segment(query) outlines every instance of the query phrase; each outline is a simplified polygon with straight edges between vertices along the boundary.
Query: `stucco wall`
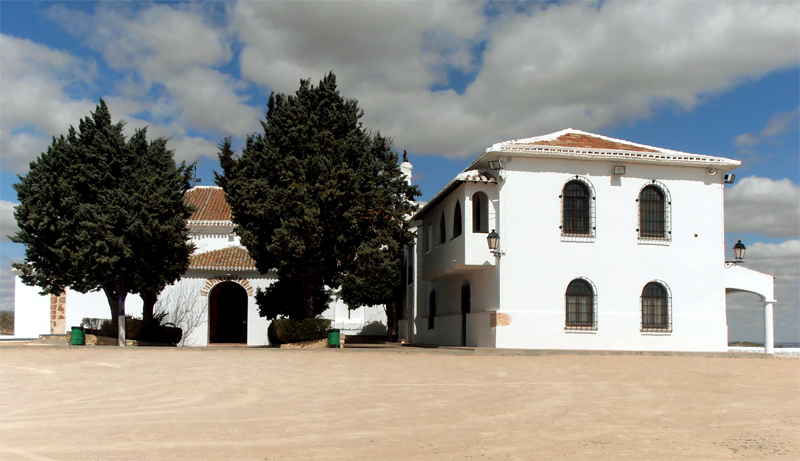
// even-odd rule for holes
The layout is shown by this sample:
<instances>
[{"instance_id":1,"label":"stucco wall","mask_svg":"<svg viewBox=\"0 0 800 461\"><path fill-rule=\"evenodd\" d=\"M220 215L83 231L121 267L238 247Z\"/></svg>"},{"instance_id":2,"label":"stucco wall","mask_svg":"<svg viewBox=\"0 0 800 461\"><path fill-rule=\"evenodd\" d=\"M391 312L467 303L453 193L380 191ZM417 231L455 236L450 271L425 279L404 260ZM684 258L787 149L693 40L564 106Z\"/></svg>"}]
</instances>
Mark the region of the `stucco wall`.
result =
<instances>
[{"instance_id":1,"label":"stucco wall","mask_svg":"<svg viewBox=\"0 0 800 461\"><path fill-rule=\"evenodd\" d=\"M497 328L497 347L519 348L673 350L722 351L727 349L727 329L725 319L723 212L721 174L709 176L705 168L695 168L628 164L625 176L611 176L613 163L560 160L514 158L507 166L507 179L501 185L501 240L508 253L500 260L502 311L512 317L511 325ZM561 195L563 186L577 174L590 182L596 193L595 238L591 241L561 241ZM646 244L638 240L638 195L642 187L654 178L666 186L671 196L671 241L667 244ZM570 281L578 277L589 278L597 290L597 331L583 333L565 331L565 292ZM672 293L672 334L649 334L640 332L640 296L645 285L652 280L662 280Z\"/></svg>"}]
</instances>

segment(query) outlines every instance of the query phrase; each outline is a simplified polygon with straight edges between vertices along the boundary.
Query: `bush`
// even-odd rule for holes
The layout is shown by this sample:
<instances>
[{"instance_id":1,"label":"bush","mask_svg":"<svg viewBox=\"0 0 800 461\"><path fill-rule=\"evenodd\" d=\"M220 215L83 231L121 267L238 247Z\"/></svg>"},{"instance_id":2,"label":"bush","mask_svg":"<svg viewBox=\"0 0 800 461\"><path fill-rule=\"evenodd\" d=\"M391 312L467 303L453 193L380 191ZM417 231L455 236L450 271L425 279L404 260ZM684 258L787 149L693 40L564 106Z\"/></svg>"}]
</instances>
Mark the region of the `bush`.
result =
<instances>
[{"instance_id":1,"label":"bush","mask_svg":"<svg viewBox=\"0 0 800 461\"><path fill-rule=\"evenodd\" d=\"M0 334L9 335L14 335L14 311L0 311Z\"/></svg>"},{"instance_id":2,"label":"bush","mask_svg":"<svg viewBox=\"0 0 800 461\"><path fill-rule=\"evenodd\" d=\"M331 321L327 319L314 318L301 320L287 319L277 319L272 321L268 329L268 337L271 344L277 345L281 344L316 340L326 338L331 325Z\"/></svg>"},{"instance_id":3,"label":"bush","mask_svg":"<svg viewBox=\"0 0 800 461\"><path fill-rule=\"evenodd\" d=\"M176 327L170 323L164 323L165 313L155 315L152 322L147 322L130 316L126 316L126 339L168 344L176 344L181 341L183 333L181 329ZM93 319L85 318L82 323L85 328L86 333L101 336L117 338L117 322L106 319ZM86 328L88 324L94 326L93 320L100 320L101 323L99 328Z\"/></svg>"}]
</instances>

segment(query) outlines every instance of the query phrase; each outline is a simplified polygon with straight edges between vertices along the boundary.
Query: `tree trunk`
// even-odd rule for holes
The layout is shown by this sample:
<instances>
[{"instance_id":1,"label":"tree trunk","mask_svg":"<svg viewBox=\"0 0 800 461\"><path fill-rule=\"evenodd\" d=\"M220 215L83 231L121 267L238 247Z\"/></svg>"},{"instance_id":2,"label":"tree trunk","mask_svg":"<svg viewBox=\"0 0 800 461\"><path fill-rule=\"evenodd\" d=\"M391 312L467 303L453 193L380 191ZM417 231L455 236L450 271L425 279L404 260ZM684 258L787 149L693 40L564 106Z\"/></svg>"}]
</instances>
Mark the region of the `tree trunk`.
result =
<instances>
[{"instance_id":1,"label":"tree trunk","mask_svg":"<svg viewBox=\"0 0 800 461\"><path fill-rule=\"evenodd\" d=\"M143 300L143 324L148 325L152 322L154 314L154 305L156 304L158 297L156 293L150 292L144 292L140 294Z\"/></svg>"},{"instance_id":2,"label":"tree trunk","mask_svg":"<svg viewBox=\"0 0 800 461\"><path fill-rule=\"evenodd\" d=\"M397 317L396 312L397 304L396 302L386 303L385 308L387 315L387 341L391 342L395 342L397 339Z\"/></svg>"},{"instance_id":3,"label":"tree trunk","mask_svg":"<svg viewBox=\"0 0 800 461\"><path fill-rule=\"evenodd\" d=\"M116 337L118 333L117 325L117 321L119 312L119 299L118 295L114 289L108 287L104 287L103 290L109 304L111 312L111 322L112 332Z\"/></svg>"},{"instance_id":4,"label":"tree trunk","mask_svg":"<svg viewBox=\"0 0 800 461\"><path fill-rule=\"evenodd\" d=\"M315 318L314 301L314 292L315 284L307 280L303 280L302 285L303 289L304 311L304 318Z\"/></svg>"}]
</instances>

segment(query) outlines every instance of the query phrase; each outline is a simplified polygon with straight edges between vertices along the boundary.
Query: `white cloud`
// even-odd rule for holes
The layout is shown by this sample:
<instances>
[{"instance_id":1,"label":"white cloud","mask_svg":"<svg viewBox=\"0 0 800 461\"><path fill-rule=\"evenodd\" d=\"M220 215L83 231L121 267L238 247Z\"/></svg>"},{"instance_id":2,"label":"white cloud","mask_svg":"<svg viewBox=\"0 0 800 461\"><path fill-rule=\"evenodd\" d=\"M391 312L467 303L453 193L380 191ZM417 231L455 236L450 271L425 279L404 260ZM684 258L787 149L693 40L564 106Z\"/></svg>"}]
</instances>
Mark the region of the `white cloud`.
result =
<instances>
[{"instance_id":1,"label":"white cloud","mask_svg":"<svg viewBox=\"0 0 800 461\"><path fill-rule=\"evenodd\" d=\"M70 125L77 125L80 118L88 114L94 104L85 99L74 99L68 96L68 90L74 86L91 84L96 74L94 61L77 58L65 52L51 49L28 40L0 34L0 148L4 171L23 171L31 161L48 148L52 135L66 133Z\"/></svg>"},{"instance_id":2,"label":"white cloud","mask_svg":"<svg viewBox=\"0 0 800 461\"><path fill-rule=\"evenodd\" d=\"M591 130L629 118L646 117L657 103L672 101L689 110L706 94L726 90L746 79L756 79L772 70L797 65L799 6L791 3L611 2L601 4L571 3L533 7L529 14L520 14L512 7L491 18L483 14L482 5L454 3L321 3L305 4L241 2L234 7L233 27L244 46L241 56L242 76L282 92L294 92L300 78L317 78L334 69L344 94L357 98L366 112L365 122L396 138L397 146L418 152L470 155L499 140L545 133L569 126ZM430 92L431 87L442 80L447 65L467 72L478 68L477 78L461 96L452 91ZM487 45L479 67L473 45L485 40Z\"/></svg>"},{"instance_id":3,"label":"white cloud","mask_svg":"<svg viewBox=\"0 0 800 461\"><path fill-rule=\"evenodd\" d=\"M745 257L746 267L775 276L775 296L778 302L774 305L775 339L779 342L800 342L800 240L788 240L778 244L758 242L748 246ZM763 307L756 296L749 294L734 294L727 296L729 324L730 331L729 336L731 340L763 341Z\"/></svg>"},{"instance_id":4,"label":"white cloud","mask_svg":"<svg viewBox=\"0 0 800 461\"><path fill-rule=\"evenodd\" d=\"M800 109L795 109L790 111L776 114L770 119L762 130L758 134L750 133L745 133L738 135L735 139L736 145L740 147L752 147L768 139L779 135L789 131L797 129L797 121L800 114Z\"/></svg>"},{"instance_id":5,"label":"white cloud","mask_svg":"<svg viewBox=\"0 0 800 461\"><path fill-rule=\"evenodd\" d=\"M725 228L727 233L738 233L757 232L772 238L800 237L800 187L787 178L780 180L775 180L753 176L741 179L737 184L725 189Z\"/></svg>"},{"instance_id":6,"label":"white cloud","mask_svg":"<svg viewBox=\"0 0 800 461\"><path fill-rule=\"evenodd\" d=\"M14 209L17 203L5 200L0 200L0 240L8 240L8 237L15 234L19 231L16 220L13 215Z\"/></svg>"}]
</instances>

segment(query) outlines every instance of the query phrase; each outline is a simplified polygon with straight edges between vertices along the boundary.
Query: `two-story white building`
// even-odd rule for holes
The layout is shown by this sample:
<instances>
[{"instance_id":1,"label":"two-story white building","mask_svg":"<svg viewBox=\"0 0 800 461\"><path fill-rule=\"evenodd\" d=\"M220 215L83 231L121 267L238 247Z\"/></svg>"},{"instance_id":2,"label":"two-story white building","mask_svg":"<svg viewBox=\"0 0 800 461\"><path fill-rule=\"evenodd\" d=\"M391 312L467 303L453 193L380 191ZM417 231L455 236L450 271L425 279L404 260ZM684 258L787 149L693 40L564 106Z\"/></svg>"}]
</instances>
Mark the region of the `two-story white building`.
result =
<instances>
[{"instance_id":1,"label":"two-story white building","mask_svg":"<svg viewBox=\"0 0 800 461\"><path fill-rule=\"evenodd\" d=\"M488 148L414 216L418 237L409 260L408 287L400 335L411 343L508 348L667 351L727 351L726 292L747 291L760 295L764 304L768 351L772 349L773 277L725 262L723 191L728 172L740 165L739 161L658 148L570 129L548 135L499 143ZM487 238L494 230L500 242L495 254L488 249Z\"/></svg>"}]
</instances>

